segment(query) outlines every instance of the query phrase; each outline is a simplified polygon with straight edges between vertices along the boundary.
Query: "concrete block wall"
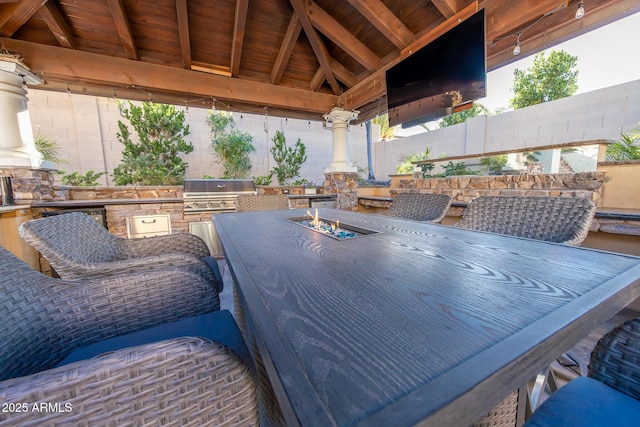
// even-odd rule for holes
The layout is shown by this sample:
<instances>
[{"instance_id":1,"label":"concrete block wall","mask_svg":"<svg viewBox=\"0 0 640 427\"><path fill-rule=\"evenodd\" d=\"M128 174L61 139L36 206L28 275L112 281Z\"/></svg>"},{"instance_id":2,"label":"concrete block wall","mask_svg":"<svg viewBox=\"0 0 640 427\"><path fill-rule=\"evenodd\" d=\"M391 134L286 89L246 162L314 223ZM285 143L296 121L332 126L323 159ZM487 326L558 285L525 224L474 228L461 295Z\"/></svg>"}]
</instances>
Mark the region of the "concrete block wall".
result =
<instances>
[{"instance_id":1,"label":"concrete block wall","mask_svg":"<svg viewBox=\"0 0 640 427\"><path fill-rule=\"evenodd\" d=\"M90 170L97 172L108 171L100 180L101 185L113 185L111 175L115 167L121 162L123 145L117 140L118 120L126 121L120 116L116 99L29 89L29 110L34 132L39 131L55 139L61 149L60 157L69 159L71 164L60 164L59 168L68 173L76 171L83 174ZM308 158L301 170L301 177L320 185L324 182L324 171L332 162L332 129L324 127L324 122L282 118L261 114L233 113L238 130L248 132L253 136L256 152L252 154L252 176L267 175L275 163L269 151L276 130L283 130L287 139L287 145L293 146L298 138L306 145ZM206 121L210 110L200 108L179 106L185 113L185 122L190 126L190 134L186 139L193 144L195 150L184 157L188 164L186 178L200 178L204 175L222 177L223 169L210 148L210 128ZM364 126L353 125L350 132L351 159L357 167L367 166L366 133Z\"/></svg>"},{"instance_id":2,"label":"concrete block wall","mask_svg":"<svg viewBox=\"0 0 640 427\"><path fill-rule=\"evenodd\" d=\"M621 132L628 132L640 122L640 80L586 93L493 116L482 116L473 118L464 123L397 140L377 142L374 146L375 166L376 176L382 178L396 173L396 168L405 154L423 153L428 146L431 150L431 158L436 159L442 156L470 155L509 150L534 149L541 146L602 139L619 139Z\"/></svg>"}]
</instances>

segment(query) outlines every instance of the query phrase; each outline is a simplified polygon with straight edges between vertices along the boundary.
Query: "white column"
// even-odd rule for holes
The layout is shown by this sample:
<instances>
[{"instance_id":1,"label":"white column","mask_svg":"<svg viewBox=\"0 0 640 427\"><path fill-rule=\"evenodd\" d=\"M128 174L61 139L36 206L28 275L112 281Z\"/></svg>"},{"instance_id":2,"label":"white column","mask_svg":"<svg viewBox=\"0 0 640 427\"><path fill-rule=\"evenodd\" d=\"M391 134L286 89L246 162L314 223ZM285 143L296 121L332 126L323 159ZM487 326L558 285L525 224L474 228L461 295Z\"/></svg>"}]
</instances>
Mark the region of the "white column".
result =
<instances>
[{"instance_id":1,"label":"white column","mask_svg":"<svg viewBox=\"0 0 640 427\"><path fill-rule=\"evenodd\" d=\"M23 87L24 83L38 84L42 82L39 77L31 73L26 66L14 58L0 57L0 167L12 167L22 166L36 168L55 168L52 162L42 160L42 155L36 150L27 103L28 103L27 92Z\"/></svg>"},{"instance_id":2,"label":"white column","mask_svg":"<svg viewBox=\"0 0 640 427\"><path fill-rule=\"evenodd\" d=\"M340 108L333 108L330 113L325 114L323 117L327 123L332 123L333 149L333 157L332 162L329 167L325 169L325 173L338 172L357 172L357 167L354 166L350 159L350 137L349 122L357 118L359 111L346 111Z\"/></svg>"}]
</instances>

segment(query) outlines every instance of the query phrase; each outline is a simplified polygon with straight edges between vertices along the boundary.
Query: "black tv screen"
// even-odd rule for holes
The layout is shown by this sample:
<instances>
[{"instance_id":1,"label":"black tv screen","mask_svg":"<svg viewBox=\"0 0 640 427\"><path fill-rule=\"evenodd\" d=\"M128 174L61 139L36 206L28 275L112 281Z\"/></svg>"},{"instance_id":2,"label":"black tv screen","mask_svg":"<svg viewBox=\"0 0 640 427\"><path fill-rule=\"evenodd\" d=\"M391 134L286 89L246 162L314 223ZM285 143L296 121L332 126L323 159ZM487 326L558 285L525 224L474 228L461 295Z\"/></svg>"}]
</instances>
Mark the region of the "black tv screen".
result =
<instances>
[{"instance_id":1,"label":"black tv screen","mask_svg":"<svg viewBox=\"0 0 640 427\"><path fill-rule=\"evenodd\" d=\"M435 120L451 113L465 105L486 96L486 63L485 18L484 9L482 9L449 31L386 71L387 103L390 126L401 124L407 127Z\"/></svg>"}]
</instances>

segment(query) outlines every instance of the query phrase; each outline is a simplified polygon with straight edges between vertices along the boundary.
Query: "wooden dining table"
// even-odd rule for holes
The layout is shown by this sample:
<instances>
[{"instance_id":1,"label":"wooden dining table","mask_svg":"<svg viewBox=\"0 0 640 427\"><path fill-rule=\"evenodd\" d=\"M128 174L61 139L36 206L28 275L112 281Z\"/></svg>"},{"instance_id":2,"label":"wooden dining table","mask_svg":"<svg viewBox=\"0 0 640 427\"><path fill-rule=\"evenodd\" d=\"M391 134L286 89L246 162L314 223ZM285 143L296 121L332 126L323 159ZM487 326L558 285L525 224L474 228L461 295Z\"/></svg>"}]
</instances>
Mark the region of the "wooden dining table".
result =
<instances>
[{"instance_id":1,"label":"wooden dining table","mask_svg":"<svg viewBox=\"0 0 640 427\"><path fill-rule=\"evenodd\" d=\"M473 424L504 398L640 295L640 258L632 256L376 215L322 208L318 215L328 222L339 221L342 227L363 231L357 238L338 240L297 223L308 210L289 210L212 215L232 276L247 341L268 382L268 397L275 397L284 423L288 426L467 426Z\"/></svg>"}]
</instances>

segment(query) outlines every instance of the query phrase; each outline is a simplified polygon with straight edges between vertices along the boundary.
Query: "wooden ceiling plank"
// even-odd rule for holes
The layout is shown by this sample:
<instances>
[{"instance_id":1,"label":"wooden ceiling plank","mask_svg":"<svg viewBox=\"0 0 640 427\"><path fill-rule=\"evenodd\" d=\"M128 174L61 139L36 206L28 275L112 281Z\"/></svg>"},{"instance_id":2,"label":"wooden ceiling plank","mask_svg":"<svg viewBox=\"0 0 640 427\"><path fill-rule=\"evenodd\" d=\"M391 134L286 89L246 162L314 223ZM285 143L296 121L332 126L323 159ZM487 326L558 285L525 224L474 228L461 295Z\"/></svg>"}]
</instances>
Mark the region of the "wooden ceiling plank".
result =
<instances>
[{"instance_id":1,"label":"wooden ceiling plank","mask_svg":"<svg viewBox=\"0 0 640 427\"><path fill-rule=\"evenodd\" d=\"M381 66L376 72L363 80L340 96L340 107L350 110L355 109L382 97L386 92L385 74L387 70L454 27L477 12L479 4L475 1L459 12L436 27L431 31L421 36L413 43L402 51L400 55Z\"/></svg>"},{"instance_id":2,"label":"wooden ceiling plank","mask_svg":"<svg viewBox=\"0 0 640 427\"><path fill-rule=\"evenodd\" d=\"M389 40L399 49L402 49L414 41L415 35L405 26L403 22L394 15L392 11L387 8L386 5L379 0L348 0L351 5L357 10Z\"/></svg>"},{"instance_id":3,"label":"wooden ceiling plank","mask_svg":"<svg viewBox=\"0 0 640 427\"><path fill-rule=\"evenodd\" d=\"M278 84L281 79L296 43L302 29L301 23L294 13L290 21L278 54L271 73L271 84Z\"/></svg>"},{"instance_id":4,"label":"wooden ceiling plank","mask_svg":"<svg viewBox=\"0 0 640 427\"><path fill-rule=\"evenodd\" d=\"M487 41L491 42L499 38L509 34L515 34L517 30L534 21L544 15L551 12L566 8L568 4L568 0L547 0L525 1L514 2L507 0L488 0L484 2L487 17L486 25Z\"/></svg>"},{"instance_id":5,"label":"wooden ceiling plank","mask_svg":"<svg viewBox=\"0 0 640 427\"><path fill-rule=\"evenodd\" d=\"M184 69L190 69L192 64L191 49L189 31L187 0L176 0L176 6L178 29Z\"/></svg>"},{"instance_id":6,"label":"wooden ceiling plank","mask_svg":"<svg viewBox=\"0 0 640 427\"><path fill-rule=\"evenodd\" d=\"M0 36L5 37L10 37L34 15L38 12L43 5L48 1L46 0L20 0L22 1L7 4L0 12Z\"/></svg>"},{"instance_id":7,"label":"wooden ceiling plank","mask_svg":"<svg viewBox=\"0 0 640 427\"><path fill-rule=\"evenodd\" d=\"M315 3L311 1L307 1L307 7L306 5L307 14L313 26L351 56L368 70L375 70L379 68L380 64L380 58L365 45L361 42L348 30Z\"/></svg>"},{"instance_id":8,"label":"wooden ceiling plank","mask_svg":"<svg viewBox=\"0 0 640 427\"><path fill-rule=\"evenodd\" d=\"M330 56L324 42L320 39L313 26L309 18L304 4L302 0L289 0L298 18L317 59L328 83L331 87L333 92L337 95L341 93L341 88L332 72L330 64Z\"/></svg>"},{"instance_id":9,"label":"wooden ceiling plank","mask_svg":"<svg viewBox=\"0 0 640 427\"><path fill-rule=\"evenodd\" d=\"M210 97L227 102L236 102L324 114L338 104L338 96L330 94L313 92L305 90L250 81L188 70L109 56L6 38L0 38L0 42L9 50L21 53L33 73L40 74L45 80L45 86L41 87L46 91L46 80L93 82L97 85L112 88L141 88L152 94L154 91L175 93L193 97Z\"/></svg>"},{"instance_id":10,"label":"wooden ceiling plank","mask_svg":"<svg viewBox=\"0 0 640 427\"><path fill-rule=\"evenodd\" d=\"M462 0L433 0L431 1L434 5L446 19L450 18L465 7L465 2Z\"/></svg>"},{"instance_id":11,"label":"wooden ceiling plank","mask_svg":"<svg viewBox=\"0 0 640 427\"><path fill-rule=\"evenodd\" d=\"M48 1L39 11L40 15L61 46L68 48L75 49L75 39L71 32L70 28L59 9L53 1Z\"/></svg>"},{"instance_id":12,"label":"wooden ceiling plank","mask_svg":"<svg viewBox=\"0 0 640 427\"><path fill-rule=\"evenodd\" d=\"M116 28L122 42L124 50L131 59L138 60L139 57L129 22L123 4L123 0L107 0Z\"/></svg>"},{"instance_id":13,"label":"wooden ceiling plank","mask_svg":"<svg viewBox=\"0 0 640 427\"><path fill-rule=\"evenodd\" d=\"M230 69L231 67L232 76L237 76L239 72L243 46L247 16L248 6L248 0L237 0L236 4L233 35L232 39L231 60Z\"/></svg>"}]
</instances>

